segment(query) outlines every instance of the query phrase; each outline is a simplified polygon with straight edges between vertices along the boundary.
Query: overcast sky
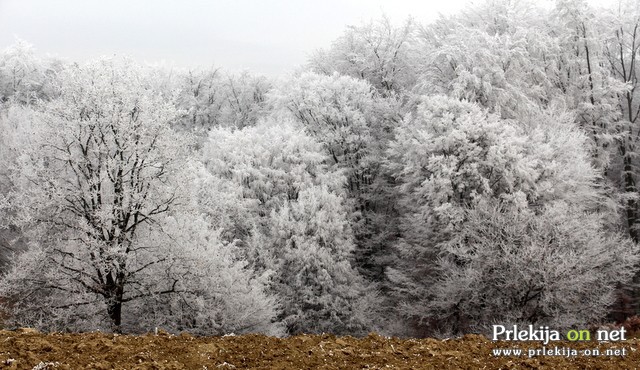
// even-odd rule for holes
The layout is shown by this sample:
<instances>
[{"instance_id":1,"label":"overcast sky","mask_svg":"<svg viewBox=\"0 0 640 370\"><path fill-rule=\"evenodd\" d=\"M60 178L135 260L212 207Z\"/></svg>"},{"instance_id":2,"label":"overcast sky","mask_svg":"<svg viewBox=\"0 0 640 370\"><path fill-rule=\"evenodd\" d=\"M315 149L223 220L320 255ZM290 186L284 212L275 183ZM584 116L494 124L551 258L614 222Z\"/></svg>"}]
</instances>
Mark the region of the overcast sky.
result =
<instances>
[{"instance_id":1,"label":"overcast sky","mask_svg":"<svg viewBox=\"0 0 640 370\"><path fill-rule=\"evenodd\" d=\"M231 71L247 70L271 76L280 75L304 63L308 55L317 49L330 46L331 42L342 34L347 25L358 25L386 14L394 23L400 23L410 15L420 22L425 23L437 18L439 13L450 14L461 9L469 0L426 1L422 0L159 0L0 0L0 50L14 43L15 37L23 39L34 45L39 54L49 54L80 61L103 55L129 55L142 62L166 62L180 67L197 66L216 66ZM540 0L546 4L552 0Z\"/></svg>"}]
</instances>

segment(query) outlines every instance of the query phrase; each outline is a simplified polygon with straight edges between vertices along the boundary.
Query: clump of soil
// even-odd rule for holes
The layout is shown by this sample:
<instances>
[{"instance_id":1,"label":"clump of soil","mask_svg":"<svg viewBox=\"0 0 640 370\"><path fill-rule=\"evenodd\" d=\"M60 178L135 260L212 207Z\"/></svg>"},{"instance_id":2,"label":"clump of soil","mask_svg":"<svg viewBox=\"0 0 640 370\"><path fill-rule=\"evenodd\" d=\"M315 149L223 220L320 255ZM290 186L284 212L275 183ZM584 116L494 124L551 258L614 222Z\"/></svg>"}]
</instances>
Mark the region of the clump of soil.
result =
<instances>
[{"instance_id":1,"label":"clump of soil","mask_svg":"<svg viewBox=\"0 0 640 370\"><path fill-rule=\"evenodd\" d=\"M565 369L633 369L640 365L640 341L636 339L606 343L592 342L550 342L545 348L572 348L579 351L599 349L601 356L578 355L574 356L552 355L528 357L528 351L543 348L542 342L494 342L480 335L468 335L461 338L444 340L388 338L373 334L361 339L328 335L303 335L286 338L277 338L259 335L212 337L197 337L186 334L176 336L167 334L134 336L97 333L66 334L56 333L45 334L23 329L16 331L0 331L0 369L234 369L447 369L499 369L532 368ZM519 356L496 356L492 351L499 349L521 348L525 352ZM625 350L626 355L604 355L607 349Z\"/></svg>"}]
</instances>

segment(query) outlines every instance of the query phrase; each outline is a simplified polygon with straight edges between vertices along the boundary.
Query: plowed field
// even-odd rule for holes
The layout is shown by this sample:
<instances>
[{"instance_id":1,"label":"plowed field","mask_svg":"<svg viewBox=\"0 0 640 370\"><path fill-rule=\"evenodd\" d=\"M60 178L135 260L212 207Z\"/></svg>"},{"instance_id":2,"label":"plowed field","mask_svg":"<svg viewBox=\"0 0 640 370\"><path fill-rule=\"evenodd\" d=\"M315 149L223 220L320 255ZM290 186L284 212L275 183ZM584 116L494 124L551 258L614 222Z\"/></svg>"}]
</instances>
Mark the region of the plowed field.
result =
<instances>
[{"instance_id":1,"label":"plowed field","mask_svg":"<svg viewBox=\"0 0 640 370\"><path fill-rule=\"evenodd\" d=\"M579 343L551 342L546 347L547 351L557 348L573 348L579 351L599 349L601 356L588 356L581 353L577 356L549 355L528 357L528 349L535 350L543 347L541 342L493 342L482 336L468 335L462 338L445 340L388 338L372 334L361 339L328 335L302 335L283 339L257 335L213 337L176 336L167 334L134 336L96 333L70 334L44 334L25 329L16 331L0 331L0 369L266 369L504 369L537 368L560 369L640 369L640 341L636 339L615 343L599 343L595 341ZM522 348L525 352L519 356L497 356L492 352L497 348ZM604 355L606 349L625 349L626 355Z\"/></svg>"}]
</instances>

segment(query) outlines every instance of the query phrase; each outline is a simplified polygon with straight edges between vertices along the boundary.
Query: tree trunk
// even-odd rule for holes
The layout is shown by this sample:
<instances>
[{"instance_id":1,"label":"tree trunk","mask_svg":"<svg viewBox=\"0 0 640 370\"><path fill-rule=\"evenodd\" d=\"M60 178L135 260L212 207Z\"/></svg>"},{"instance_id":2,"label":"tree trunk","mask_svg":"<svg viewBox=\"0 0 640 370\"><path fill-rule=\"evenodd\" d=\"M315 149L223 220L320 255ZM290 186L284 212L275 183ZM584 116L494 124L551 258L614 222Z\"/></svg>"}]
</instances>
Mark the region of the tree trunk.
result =
<instances>
[{"instance_id":1,"label":"tree trunk","mask_svg":"<svg viewBox=\"0 0 640 370\"><path fill-rule=\"evenodd\" d=\"M111 294L107 298L107 312L111 321L111 325L113 333L122 333L121 325L122 321L122 310L124 291L124 282L117 278L109 285L111 285L108 290Z\"/></svg>"},{"instance_id":2,"label":"tree trunk","mask_svg":"<svg viewBox=\"0 0 640 370\"><path fill-rule=\"evenodd\" d=\"M122 333L121 327L122 305L122 300L117 298L113 298L108 304L108 309L107 307L108 314L111 320L112 329L114 333Z\"/></svg>"},{"instance_id":3,"label":"tree trunk","mask_svg":"<svg viewBox=\"0 0 640 370\"><path fill-rule=\"evenodd\" d=\"M626 214L627 222L629 230L629 234L634 242L638 243L638 231L636 227L637 219L637 201L634 199L628 199L626 206ZM631 157L625 153L623 158L624 162L624 177L625 191L628 193L636 193L637 189L636 190L635 182L632 171Z\"/></svg>"}]
</instances>

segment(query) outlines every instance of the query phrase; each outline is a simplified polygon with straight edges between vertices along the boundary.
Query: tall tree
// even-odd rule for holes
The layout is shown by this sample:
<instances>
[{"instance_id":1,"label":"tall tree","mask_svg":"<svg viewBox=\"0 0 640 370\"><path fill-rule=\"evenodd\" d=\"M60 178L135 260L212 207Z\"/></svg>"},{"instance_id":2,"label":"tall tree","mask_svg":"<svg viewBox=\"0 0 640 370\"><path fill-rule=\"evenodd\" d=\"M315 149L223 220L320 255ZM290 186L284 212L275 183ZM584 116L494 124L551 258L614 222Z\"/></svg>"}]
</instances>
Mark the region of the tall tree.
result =
<instances>
[{"instance_id":1,"label":"tall tree","mask_svg":"<svg viewBox=\"0 0 640 370\"><path fill-rule=\"evenodd\" d=\"M0 283L0 291L15 323L31 324L47 328L104 328L103 319L111 330L121 331L124 323L134 321L123 316L125 303L133 310L138 302L181 294L182 302L221 299L220 293L207 291L217 286L192 287L188 281L206 282L206 277L191 272L198 260L195 256L200 252L204 270L217 276L235 273L229 282L238 281L238 285L220 284L248 303L261 295L264 305L253 314L269 323L274 302L261 293L261 287L241 265L229 265L212 272L211 259L227 247L214 241L207 247L205 237L180 238L179 226L171 228L171 219L195 213L184 208L189 199L186 189L186 157L189 139L171 130L171 122L179 116L178 111L151 88L144 70L130 61L102 59L84 66L70 65L61 75L60 97L41 106L37 118L44 129L33 145L25 148L12 175L16 185L5 203L12 215L12 221L23 228L29 237L30 246ZM216 331L243 327L237 322L224 326L202 323L200 329ZM220 312L200 304L199 316L206 317L205 310L216 315ZM246 312L235 306L236 313Z\"/></svg>"},{"instance_id":2,"label":"tall tree","mask_svg":"<svg viewBox=\"0 0 640 370\"><path fill-rule=\"evenodd\" d=\"M564 101L568 108L575 110L577 124L589 135L593 164L602 171L606 177L611 174L611 165L615 167L616 141L620 139L617 128L621 115L618 105L618 96L626 91L627 87L611 74L610 67L605 58L603 38L606 30L602 17L596 17L595 10L586 1L576 0L558 1L555 9L550 15L551 22L550 33L554 34L561 51L548 57L556 62L547 71L557 91L558 98Z\"/></svg>"},{"instance_id":3,"label":"tall tree","mask_svg":"<svg viewBox=\"0 0 640 370\"><path fill-rule=\"evenodd\" d=\"M498 314L506 320L564 325L581 324L601 317L610 304L617 283L625 284L636 269L637 247L615 233L609 234L606 221L617 209L605 207L607 202L597 183L598 175L590 163L585 147L586 136L573 127L572 115L540 111L533 120L538 126L524 128L487 111L476 104L442 96L424 97L416 113L410 116L397 128L396 138L391 144L389 166L399 181L402 216L402 237L396 245L397 264L387 272L395 286L393 296L404 303L404 315L414 321L413 334L425 334L420 329L462 332L490 326L492 317L481 312L496 302L525 297L521 304L505 304ZM570 310L559 288L561 282L542 284L539 291L528 291L527 281L535 281L537 276L547 276L558 267L555 261L548 260L547 253L572 256L575 263L591 267L593 273L599 276L596 300L587 289L576 291L578 301L592 301L593 306L580 312ZM492 288L502 278L523 283L497 290ZM508 224L531 218L530 228ZM560 225L558 233L545 231L549 223ZM554 317L557 307L564 307L567 315ZM570 282L573 275L556 275L560 280ZM584 239L584 224L590 225L589 238ZM547 261L533 266L527 258ZM581 284L586 287L594 283L586 278ZM615 240L604 245L592 241ZM491 238L495 238L495 246L488 245ZM475 289L467 290L471 280ZM513 254L500 252L513 249ZM622 265L625 273L617 273Z\"/></svg>"},{"instance_id":4,"label":"tall tree","mask_svg":"<svg viewBox=\"0 0 640 370\"><path fill-rule=\"evenodd\" d=\"M639 82L637 74L640 67L637 61L637 56L640 46L640 13L636 4L629 2L621 2L617 11L610 12L607 21L608 27L604 42L603 52L613 77L625 85L625 89L617 92L620 118L616 126L618 155L614 163L619 166L621 175L620 189L622 190L625 200L625 213L627 227L630 235L636 243L640 240L639 218L638 187L637 180L638 172L637 165L638 135L640 131L638 127L638 119L640 112L640 101L637 97L638 93L637 89Z\"/></svg>"},{"instance_id":5,"label":"tall tree","mask_svg":"<svg viewBox=\"0 0 640 370\"><path fill-rule=\"evenodd\" d=\"M163 102L153 98L151 91L146 92L142 75L129 63L119 68L113 61L102 60L84 67L72 66L63 72L60 98L44 105L41 120L48 130L37 145L22 158L18 181L26 187L15 191L12 200L18 214L32 223L33 230L42 233L41 238L48 241L45 252L50 264L61 271L60 280L49 282L49 289L69 289L102 297L114 330L119 330L122 319L122 304L128 301L125 288L142 266L133 266L129 264L132 255L138 252L135 241L138 228L145 224L152 223L157 216L169 210L176 200L176 191L167 186L167 179L172 173L180 155L176 140L168 140L169 122L177 116L175 110ZM77 305L89 303L84 301L69 303Z\"/></svg>"},{"instance_id":6,"label":"tall tree","mask_svg":"<svg viewBox=\"0 0 640 370\"><path fill-rule=\"evenodd\" d=\"M400 121L401 113L400 104L394 99L381 97L368 82L335 73L329 76L305 72L276 88L270 93L271 101L274 107L274 115L281 115L293 119L318 141L322 143L333 167L346 173L346 190L351 203L351 220L357 243L357 263L363 273L375 280L384 279L380 258L384 253L386 242L393 234L393 224L389 218L384 217L392 207L392 198L385 190L385 184L380 175L381 161L385 149L392 135L392 126Z\"/></svg>"},{"instance_id":7,"label":"tall tree","mask_svg":"<svg viewBox=\"0 0 640 370\"><path fill-rule=\"evenodd\" d=\"M205 163L211 174L233 186L223 186L219 180L209 183L220 188L236 188L234 206L249 209L227 213L247 216L222 221L237 231L231 234L244 237L240 244L246 258L258 271L272 272L270 285L272 292L282 299L282 310L279 316L290 334L328 332L362 334L368 330L375 316L374 293L352 264L354 245L344 188L345 178L341 169L334 167L320 144L292 122L279 123L268 121L256 126L233 131L220 128L211 131L210 138L203 151ZM207 206L214 214L216 209L231 209L232 204L225 205L213 204ZM234 223L244 224L237 228Z\"/></svg>"}]
</instances>

